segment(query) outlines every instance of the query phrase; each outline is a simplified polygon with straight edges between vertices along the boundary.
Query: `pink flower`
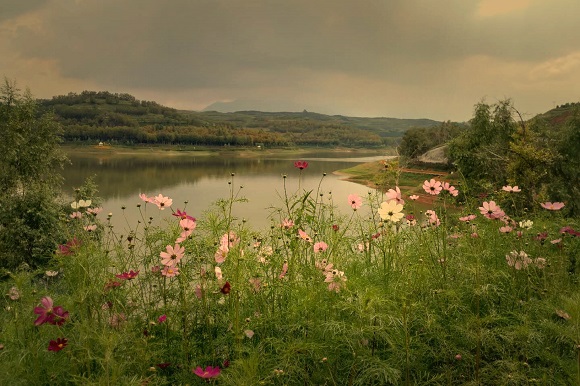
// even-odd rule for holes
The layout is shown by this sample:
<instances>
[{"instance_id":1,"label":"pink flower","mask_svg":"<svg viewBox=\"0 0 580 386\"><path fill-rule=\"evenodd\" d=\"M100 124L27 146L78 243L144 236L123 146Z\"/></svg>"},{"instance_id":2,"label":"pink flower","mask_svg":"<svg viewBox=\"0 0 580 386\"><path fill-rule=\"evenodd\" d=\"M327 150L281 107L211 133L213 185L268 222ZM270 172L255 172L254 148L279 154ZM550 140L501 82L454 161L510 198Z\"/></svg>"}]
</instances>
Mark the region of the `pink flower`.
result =
<instances>
[{"instance_id":1,"label":"pink flower","mask_svg":"<svg viewBox=\"0 0 580 386\"><path fill-rule=\"evenodd\" d=\"M118 278L122 280L131 280L135 278L139 274L139 270L137 271L130 270L129 272L124 272L121 274L114 275Z\"/></svg>"},{"instance_id":2,"label":"pink flower","mask_svg":"<svg viewBox=\"0 0 580 386\"><path fill-rule=\"evenodd\" d=\"M409 196L410 199L414 201L418 200L419 198L419 196L417 195L413 195Z\"/></svg>"},{"instance_id":3,"label":"pink flower","mask_svg":"<svg viewBox=\"0 0 580 386\"><path fill-rule=\"evenodd\" d=\"M80 218L82 217L82 213L78 211L71 213L70 216L71 219L75 219Z\"/></svg>"},{"instance_id":4,"label":"pink flower","mask_svg":"<svg viewBox=\"0 0 580 386\"><path fill-rule=\"evenodd\" d=\"M98 208L87 208L87 213L94 215L92 216L97 216L103 209L100 207L96 207Z\"/></svg>"},{"instance_id":5,"label":"pink flower","mask_svg":"<svg viewBox=\"0 0 580 386\"><path fill-rule=\"evenodd\" d=\"M163 276L170 277L174 277L179 275L179 267L165 266L162 271L161 273Z\"/></svg>"},{"instance_id":6,"label":"pink flower","mask_svg":"<svg viewBox=\"0 0 580 386\"><path fill-rule=\"evenodd\" d=\"M172 199L161 194L157 194L159 195L153 198L153 202L160 210L164 210L166 208L171 206L172 204Z\"/></svg>"},{"instance_id":7,"label":"pink flower","mask_svg":"<svg viewBox=\"0 0 580 386\"><path fill-rule=\"evenodd\" d=\"M500 227L499 230L501 233L510 233L513 229L512 227L508 226L503 226L505 227Z\"/></svg>"},{"instance_id":8,"label":"pink flower","mask_svg":"<svg viewBox=\"0 0 580 386\"><path fill-rule=\"evenodd\" d=\"M324 242L318 242L314 244L314 253L318 253L326 251L326 250L328 247L328 245Z\"/></svg>"},{"instance_id":9,"label":"pink flower","mask_svg":"<svg viewBox=\"0 0 580 386\"><path fill-rule=\"evenodd\" d=\"M395 190L391 189L388 190L386 194L386 200L389 201L394 200L399 204L404 205L405 201L402 199L401 192L399 188L400 187L395 187Z\"/></svg>"},{"instance_id":10,"label":"pink flower","mask_svg":"<svg viewBox=\"0 0 580 386\"><path fill-rule=\"evenodd\" d=\"M167 266L171 266L173 267L177 265L184 256L185 248L179 245L180 244L175 244L175 246L167 245L165 251L160 252L161 264Z\"/></svg>"},{"instance_id":11,"label":"pink flower","mask_svg":"<svg viewBox=\"0 0 580 386\"><path fill-rule=\"evenodd\" d=\"M35 320L34 325L37 326L47 323L60 326L68 319L69 315L68 311L64 311L63 306L58 306L54 307L53 301L50 297L46 296L41 299L42 306L36 307L34 309L34 313L40 316Z\"/></svg>"},{"instance_id":12,"label":"pink flower","mask_svg":"<svg viewBox=\"0 0 580 386\"><path fill-rule=\"evenodd\" d=\"M459 192L454 186L452 186L447 182L443 182L442 185L443 190L450 192L448 193L455 197L458 196Z\"/></svg>"},{"instance_id":13,"label":"pink flower","mask_svg":"<svg viewBox=\"0 0 580 386\"><path fill-rule=\"evenodd\" d=\"M283 264L282 271L279 276L280 279L282 279L286 276L288 269L288 264L286 260Z\"/></svg>"},{"instance_id":14,"label":"pink flower","mask_svg":"<svg viewBox=\"0 0 580 386\"><path fill-rule=\"evenodd\" d=\"M57 338L56 340L52 340L49 342L48 351L58 352L59 351L68 345L67 344L68 340L65 338Z\"/></svg>"},{"instance_id":15,"label":"pink flower","mask_svg":"<svg viewBox=\"0 0 580 386\"><path fill-rule=\"evenodd\" d=\"M88 232L92 232L96 230L97 229L97 225L93 224L92 225L88 225L83 228Z\"/></svg>"},{"instance_id":16,"label":"pink flower","mask_svg":"<svg viewBox=\"0 0 580 386\"><path fill-rule=\"evenodd\" d=\"M539 204L542 206L542 207L548 210L551 210L556 211L562 209L565 205L564 203L560 202L553 202L555 203L550 202L547 202Z\"/></svg>"},{"instance_id":17,"label":"pink flower","mask_svg":"<svg viewBox=\"0 0 580 386\"><path fill-rule=\"evenodd\" d=\"M240 238L236 235L234 231L229 231L229 232L223 235L220 240L220 245L223 246L227 247L228 249L235 246L239 244L240 240Z\"/></svg>"},{"instance_id":18,"label":"pink flower","mask_svg":"<svg viewBox=\"0 0 580 386\"><path fill-rule=\"evenodd\" d=\"M476 217L476 215L470 214L469 215L462 217L459 218L460 221L464 222L468 222L474 220Z\"/></svg>"},{"instance_id":19,"label":"pink flower","mask_svg":"<svg viewBox=\"0 0 580 386\"><path fill-rule=\"evenodd\" d=\"M187 216L189 217L183 218L180 220L179 225L182 229L183 231L191 233L196 227L196 220L192 218L188 218L192 216Z\"/></svg>"},{"instance_id":20,"label":"pink flower","mask_svg":"<svg viewBox=\"0 0 580 386\"><path fill-rule=\"evenodd\" d=\"M295 161L294 164L295 167L301 170L302 170L308 167L308 162L304 161Z\"/></svg>"},{"instance_id":21,"label":"pink flower","mask_svg":"<svg viewBox=\"0 0 580 386\"><path fill-rule=\"evenodd\" d=\"M326 275L324 282L329 283L328 287L327 287L329 291L333 291L337 293L340 292L341 288L344 287L346 280L347 282L347 277L345 276L343 271L340 271L336 269L331 270L333 271L326 272L325 277Z\"/></svg>"},{"instance_id":22,"label":"pink flower","mask_svg":"<svg viewBox=\"0 0 580 386\"><path fill-rule=\"evenodd\" d=\"M207 379L215 378L219 376L221 371L219 367L215 366L217 367L207 366L204 371L199 365L195 370L192 370L193 373L198 376L202 378Z\"/></svg>"},{"instance_id":23,"label":"pink flower","mask_svg":"<svg viewBox=\"0 0 580 386\"><path fill-rule=\"evenodd\" d=\"M172 214L173 216L178 217L184 220L187 219L191 220L191 221L195 222L196 220L195 218L189 215L184 211L182 211L179 209L178 208L176 212Z\"/></svg>"},{"instance_id":24,"label":"pink flower","mask_svg":"<svg viewBox=\"0 0 580 386\"><path fill-rule=\"evenodd\" d=\"M506 255L506 260L508 265L515 268L516 270L520 270L527 267L532 261L524 251L517 252L515 250L509 253L511 254Z\"/></svg>"},{"instance_id":25,"label":"pink flower","mask_svg":"<svg viewBox=\"0 0 580 386\"><path fill-rule=\"evenodd\" d=\"M502 190L508 192L521 192L521 189L517 186L513 186L507 185L502 187Z\"/></svg>"},{"instance_id":26,"label":"pink flower","mask_svg":"<svg viewBox=\"0 0 580 386\"><path fill-rule=\"evenodd\" d=\"M305 232L303 230L299 229L298 231L300 238L308 242L312 242L312 240L310 236Z\"/></svg>"},{"instance_id":27,"label":"pink flower","mask_svg":"<svg viewBox=\"0 0 580 386\"><path fill-rule=\"evenodd\" d=\"M66 243L66 244L58 246L58 250L57 252L62 255L68 255L66 256L73 254L76 247L80 246L81 244L80 239L79 241L76 237L71 240Z\"/></svg>"},{"instance_id":28,"label":"pink flower","mask_svg":"<svg viewBox=\"0 0 580 386\"><path fill-rule=\"evenodd\" d=\"M224 262L226 259L228 252L229 251L227 246L225 245L220 245L220 246L217 250L214 256L216 263L220 264Z\"/></svg>"},{"instance_id":29,"label":"pink flower","mask_svg":"<svg viewBox=\"0 0 580 386\"><path fill-rule=\"evenodd\" d=\"M155 198L146 196L144 193L142 193L138 196L146 203L155 203Z\"/></svg>"},{"instance_id":30,"label":"pink flower","mask_svg":"<svg viewBox=\"0 0 580 386\"><path fill-rule=\"evenodd\" d=\"M479 207L481 214L490 219L498 219L504 216L505 216L505 212L493 201L489 201L491 202L483 202L482 207Z\"/></svg>"},{"instance_id":31,"label":"pink flower","mask_svg":"<svg viewBox=\"0 0 580 386\"><path fill-rule=\"evenodd\" d=\"M127 321L127 316L123 313L119 313L112 315L109 319L109 323L111 327L116 328L120 328L123 323Z\"/></svg>"},{"instance_id":32,"label":"pink flower","mask_svg":"<svg viewBox=\"0 0 580 386\"><path fill-rule=\"evenodd\" d=\"M287 219L284 219L281 225L281 227L285 229L289 229L293 227L294 226L294 222L292 220L285 218Z\"/></svg>"},{"instance_id":33,"label":"pink flower","mask_svg":"<svg viewBox=\"0 0 580 386\"><path fill-rule=\"evenodd\" d=\"M430 225L438 226L441 224L440 220L437 215L435 211L431 210L427 210L424 214L428 217L428 221Z\"/></svg>"},{"instance_id":34,"label":"pink flower","mask_svg":"<svg viewBox=\"0 0 580 386\"><path fill-rule=\"evenodd\" d=\"M362 199L359 195L355 194L350 194L347 199L349 203L353 210L355 210L359 209L362 205Z\"/></svg>"},{"instance_id":35,"label":"pink flower","mask_svg":"<svg viewBox=\"0 0 580 386\"><path fill-rule=\"evenodd\" d=\"M426 180L423 185L423 189L424 189L426 193L433 195L437 195L441 192L442 188L442 185L440 181L436 181L435 179L431 179L428 181Z\"/></svg>"},{"instance_id":36,"label":"pink flower","mask_svg":"<svg viewBox=\"0 0 580 386\"><path fill-rule=\"evenodd\" d=\"M168 317L164 314L158 317L158 323L161 324L165 322L167 318Z\"/></svg>"}]
</instances>

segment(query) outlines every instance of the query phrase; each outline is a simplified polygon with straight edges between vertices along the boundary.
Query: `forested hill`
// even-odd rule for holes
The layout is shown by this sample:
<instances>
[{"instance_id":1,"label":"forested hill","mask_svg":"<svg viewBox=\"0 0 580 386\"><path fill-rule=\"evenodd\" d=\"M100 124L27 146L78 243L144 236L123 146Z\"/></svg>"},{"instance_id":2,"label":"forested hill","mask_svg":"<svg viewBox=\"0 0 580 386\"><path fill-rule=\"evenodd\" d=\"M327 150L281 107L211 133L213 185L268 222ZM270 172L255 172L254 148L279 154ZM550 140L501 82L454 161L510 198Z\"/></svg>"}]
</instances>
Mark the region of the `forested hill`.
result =
<instances>
[{"instance_id":1,"label":"forested hill","mask_svg":"<svg viewBox=\"0 0 580 386\"><path fill-rule=\"evenodd\" d=\"M84 91L80 94L74 93L39 100L42 110L54 112L56 119L63 125L65 141L85 141L133 144L172 144L249 146L253 145L274 146L304 145L309 146L354 146L377 147L396 144L409 128L438 126L440 122L428 119L367 118L336 115L332 116L310 112L273 112L243 111L231 113L223 113L212 111L188 111L169 108L152 101L139 101L132 95L106 92Z\"/></svg>"}]
</instances>

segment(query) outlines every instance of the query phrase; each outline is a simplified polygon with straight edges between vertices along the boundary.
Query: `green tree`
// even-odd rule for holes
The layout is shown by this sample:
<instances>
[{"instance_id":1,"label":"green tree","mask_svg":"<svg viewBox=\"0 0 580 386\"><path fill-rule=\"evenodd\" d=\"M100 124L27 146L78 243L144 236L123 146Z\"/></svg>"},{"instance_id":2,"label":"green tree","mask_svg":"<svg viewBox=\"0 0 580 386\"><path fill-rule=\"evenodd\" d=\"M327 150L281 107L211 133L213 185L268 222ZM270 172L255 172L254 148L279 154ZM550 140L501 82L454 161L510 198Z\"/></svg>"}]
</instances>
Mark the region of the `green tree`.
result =
<instances>
[{"instance_id":1,"label":"green tree","mask_svg":"<svg viewBox=\"0 0 580 386\"><path fill-rule=\"evenodd\" d=\"M14 83L6 79L0 89L0 130L2 134L0 147L0 267L12 268L24 263L34 266L41 265L50 258L56 247L59 240L61 207L57 201L62 181L59 171L66 159L59 149L60 128L49 114L38 115L38 106L29 91L21 93Z\"/></svg>"}]
</instances>

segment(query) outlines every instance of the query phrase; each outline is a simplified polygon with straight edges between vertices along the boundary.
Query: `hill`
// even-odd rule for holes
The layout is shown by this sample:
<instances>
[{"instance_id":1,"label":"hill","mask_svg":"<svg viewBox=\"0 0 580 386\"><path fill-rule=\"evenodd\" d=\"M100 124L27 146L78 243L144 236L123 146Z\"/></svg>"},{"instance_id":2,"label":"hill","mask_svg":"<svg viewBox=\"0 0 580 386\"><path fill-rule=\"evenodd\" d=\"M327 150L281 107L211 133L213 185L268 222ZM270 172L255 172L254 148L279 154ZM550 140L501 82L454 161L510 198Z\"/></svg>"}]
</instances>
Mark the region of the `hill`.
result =
<instances>
[{"instance_id":1,"label":"hill","mask_svg":"<svg viewBox=\"0 0 580 386\"><path fill-rule=\"evenodd\" d=\"M251 145L260 144L276 146L286 145L341 146L365 146L378 147L395 144L410 127L432 127L441 123L430 119L411 119L350 117L339 115L328 115L311 112L276 112L242 111L225 113L213 111L193 111L172 109L152 101L140 101L131 95L106 92L84 91L80 94L72 93L38 101L43 110L54 112L56 119L63 125L66 141L115 141L129 143L148 143L210 145Z\"/></svg>"}]
</instances>

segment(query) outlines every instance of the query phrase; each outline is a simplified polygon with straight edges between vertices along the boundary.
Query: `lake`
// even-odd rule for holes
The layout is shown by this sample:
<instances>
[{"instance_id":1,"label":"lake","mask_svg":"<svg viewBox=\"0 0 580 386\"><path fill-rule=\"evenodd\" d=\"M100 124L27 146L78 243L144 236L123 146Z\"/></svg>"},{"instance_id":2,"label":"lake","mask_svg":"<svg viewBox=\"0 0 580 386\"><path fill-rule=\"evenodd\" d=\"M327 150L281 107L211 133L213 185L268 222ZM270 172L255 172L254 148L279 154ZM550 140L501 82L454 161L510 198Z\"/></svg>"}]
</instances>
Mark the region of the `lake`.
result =
<instances>
[{"instance_id":1,"label":"lake","mask_svg":"<svg viewBox=\"0 0 580 386\"><path fill-rule=\"evenodd\" d=\"M63 172L65 180L65 193L72 195L74 188L82 185L87 177L94 176L99 189L103 209L102 220L109 213L113 213L112 222L117 232L125 232L135 227L140 216L137 204L144 204L139 197L140 192L152 197L160 193L173 199L173 210L183 209L187 200L186 212L197 218L203 218L203 214L217 199L228 199L232 185L235 193L249 202L235 204L233 213L240 220L245 218L251 228L259 230L272 225L268 217L274 208L281 207L283 202L280 197L284 195L284 175L286 175L286 188L289 195L298 191L300 178L300 190L313 190L315 194L319 188L327 203L332 200L341 212L346 214L352 211L347 202L347 195L356 193L363 197L373 190L363 185L343 180L345 176L333 175L334 171L354 166L354 164L389 158L384 151L335 151L321 150L297 154L286 151L261 151L185 152L138 149L140 151L85 148L65 150L72 164L66 166ZM171 218L171 210L159 211L154 205L147 205L148 216L154 216L156 222ZM294 165L294 160L306 160L310 165L301 172Z\"/></svg>"}]
</instances>

